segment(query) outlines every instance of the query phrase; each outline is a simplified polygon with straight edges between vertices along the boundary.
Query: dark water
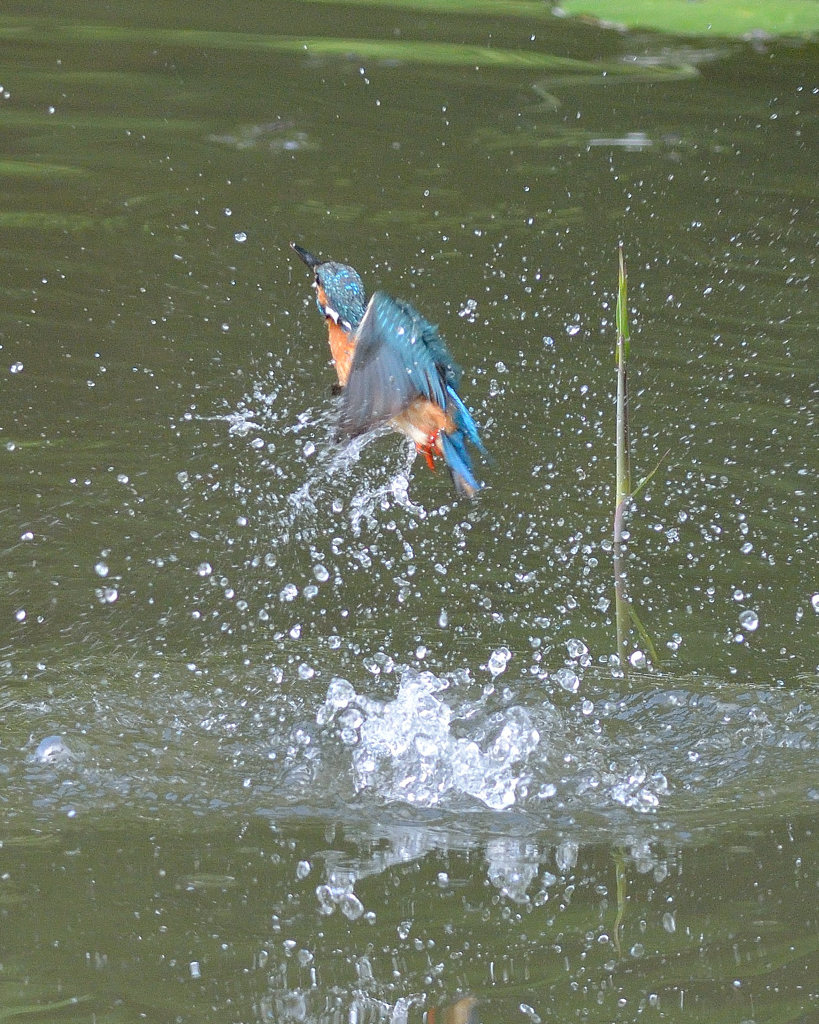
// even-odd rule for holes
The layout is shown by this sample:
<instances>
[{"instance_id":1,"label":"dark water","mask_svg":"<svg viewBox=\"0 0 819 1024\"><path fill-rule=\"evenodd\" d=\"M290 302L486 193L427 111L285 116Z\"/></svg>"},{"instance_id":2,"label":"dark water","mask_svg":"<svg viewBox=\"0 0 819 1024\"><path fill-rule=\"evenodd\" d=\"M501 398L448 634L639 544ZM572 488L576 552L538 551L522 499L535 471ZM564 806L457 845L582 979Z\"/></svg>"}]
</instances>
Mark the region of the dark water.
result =
<instances>
[{"instance_id":1,"label":"dark water","mask_svg":"<svg viewBox=\"0 0 819 1024\"><path fill-rule=\"evenodd\" d=\"M612 33L548 16L536 20L306 2L270 5L13 5L0 16L3 154L0 164L2 552L0 798L0 1015L76 1019L418 1021L433 1008L445 1024L553 1018L807 1020L816 1014L819 919L815 809L819 794L819 530L816 513L816 137L819 90L815 45L690 42ZM478 469L487 486L475 503L456 499L443 469L432 475L395 434L337 446L325 332L290 241L357 266L367 285L410 299L439 326L464 370L463 391L493 457ZM652 667L636 635L627 672L613 659L614 297L619 239L629 259L635 476L657 470L629 516L630 588L659 657Z\"/></svg>"}]
</instances>

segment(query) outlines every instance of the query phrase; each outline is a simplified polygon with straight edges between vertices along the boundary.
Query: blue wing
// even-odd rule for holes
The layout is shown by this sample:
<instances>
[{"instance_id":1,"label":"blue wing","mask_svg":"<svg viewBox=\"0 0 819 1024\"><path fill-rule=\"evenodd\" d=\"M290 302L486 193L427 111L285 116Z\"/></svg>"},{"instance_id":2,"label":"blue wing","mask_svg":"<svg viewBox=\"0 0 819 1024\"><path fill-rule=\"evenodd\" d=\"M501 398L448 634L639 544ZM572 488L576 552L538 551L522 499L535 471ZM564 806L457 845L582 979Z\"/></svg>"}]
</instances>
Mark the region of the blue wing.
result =
<instances>
[{"instance_id":1,"label":"blue wing","mask_svg":"<svg viewBox=\"0 0 819 1024\"><path fill-rule=\"evenodd\" d=\"M420 396L446 412L453 427L449 432L441 430L439 436L442 453L458 492L472 497L483 485L475 478L466 442L471 442L481 453L486 454L475 422L457 392L460 373L437 329L410 305L378 291L372 297L355 335L355 349L347 383L342 393L339 429L350 436L357 436L400 415Z\"/></svg>"},{"instance_id":2,"label":"blue wing","mask_svg":"<svg viewBox=\"0 0 819 1024\"><path fill-rule=\"evenodd\" d=\"M376 292L371 298L361 323L355 333L355 350L347 384L343 391L340 424L343 432L355 437L403 412L419 395L426 398L444 410L447 406L447 367L439 365L424 335L430 326L410 305L399 301L382 292Z\"/></svg>"}]
</instances>

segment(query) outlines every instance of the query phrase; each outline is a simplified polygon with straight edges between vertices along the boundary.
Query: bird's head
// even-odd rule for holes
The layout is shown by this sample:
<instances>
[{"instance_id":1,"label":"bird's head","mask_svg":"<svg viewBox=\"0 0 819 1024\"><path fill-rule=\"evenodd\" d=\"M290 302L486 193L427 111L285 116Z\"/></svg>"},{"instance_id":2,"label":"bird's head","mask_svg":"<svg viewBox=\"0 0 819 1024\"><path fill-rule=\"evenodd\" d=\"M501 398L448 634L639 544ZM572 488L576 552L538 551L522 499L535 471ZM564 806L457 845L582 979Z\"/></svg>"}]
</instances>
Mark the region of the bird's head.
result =
<instances>
[{"instance_id":1,"label":"bird's head","mask_svg":"<svg viewBox=\"0 0 819 1024\"><path fill-rule=\"evenodd\" d=\"M363 283L358 273L350 266L330 260L324 261L314 256L296 244L291 242L291 247L315 275L313 286L316 292L316 302L321 315L332 321L348 333L357 328L363 318L366 306L366 294Z\"/></svg>"}]
</instances>

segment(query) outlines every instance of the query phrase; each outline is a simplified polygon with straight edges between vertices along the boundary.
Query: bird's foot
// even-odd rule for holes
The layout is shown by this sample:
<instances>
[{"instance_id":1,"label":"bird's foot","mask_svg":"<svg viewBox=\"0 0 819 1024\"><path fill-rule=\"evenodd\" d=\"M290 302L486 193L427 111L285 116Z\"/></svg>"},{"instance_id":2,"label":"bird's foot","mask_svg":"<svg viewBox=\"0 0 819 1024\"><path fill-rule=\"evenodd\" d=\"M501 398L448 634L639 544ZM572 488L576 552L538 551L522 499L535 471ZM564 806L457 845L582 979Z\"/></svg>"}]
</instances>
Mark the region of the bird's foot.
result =
<instances>
[{"instance_id":1,"label":"bird's foot","mask_svg":"<svg viewBox=\"0 0 819 1024\"><path fill-rule=\"evenodd\" d=\"M437 437L437 433L428 436L424 443L416 443L416 447L418 452L423 455L430 470L435 471L434 456L436 452Z\"/></svg>"}]
</instances>

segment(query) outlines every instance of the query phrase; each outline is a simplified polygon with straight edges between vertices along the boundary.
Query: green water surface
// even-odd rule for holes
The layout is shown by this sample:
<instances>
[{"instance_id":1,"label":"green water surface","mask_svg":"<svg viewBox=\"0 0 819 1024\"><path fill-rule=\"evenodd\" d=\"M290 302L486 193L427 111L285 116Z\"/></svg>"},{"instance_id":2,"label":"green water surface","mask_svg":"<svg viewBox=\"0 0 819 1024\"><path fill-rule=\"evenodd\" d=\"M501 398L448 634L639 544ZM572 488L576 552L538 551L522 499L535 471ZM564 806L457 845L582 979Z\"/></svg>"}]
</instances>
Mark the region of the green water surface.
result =
<instances>
[{"instance_id":1,"label":"green water surface","mask_svg":"<svg viewBox=\"0 0 819 1024\"><path fill-rule=\"evenodd\" d=\"M0 14L0 462L0 814L0 1019L95 1021L326 1021L460 1024L553 1020L808 1021L817 1013L819 953L819 706L816 297L819 56L815 42L632 35L553 15L546 5L299 3L8 3ZM367 284L413 301L442 331L464 371L462 390L492 457L476 467L487 486L475 503L456 499L443 467L433 475L395 433L338 446L325 332L292 242L356 266ZM613 659L614 315L619 240L629 260L635 477L659 468L629 517L630 588L660 658L649 668L635 637L628 672ZM457 786L457 758L431 746L424 721L489 754L519 725L531 741L492 782L509 795L504 807ZM368 769L356 719L321 711L333 677L349 680L362 716L406 723L417 772L389 752ZM400 700L426 692L417 719Z\"/></svg>"}]
</instances>

